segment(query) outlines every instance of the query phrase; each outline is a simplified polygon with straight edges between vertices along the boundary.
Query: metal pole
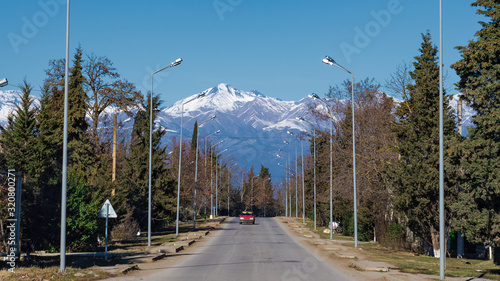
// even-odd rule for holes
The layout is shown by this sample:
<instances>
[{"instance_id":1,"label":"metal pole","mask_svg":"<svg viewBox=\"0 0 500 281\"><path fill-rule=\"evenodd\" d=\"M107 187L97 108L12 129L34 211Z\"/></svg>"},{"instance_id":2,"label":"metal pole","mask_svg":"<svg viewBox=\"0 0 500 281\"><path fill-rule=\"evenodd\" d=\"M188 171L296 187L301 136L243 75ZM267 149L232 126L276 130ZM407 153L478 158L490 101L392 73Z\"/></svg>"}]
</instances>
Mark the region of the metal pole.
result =
<instances>
[{"instance_id":1,"label":"metal pole","mask_svg":"<svg viewBox=\"0 0 500 281\"><path fill-rule=\"evenodd\" d=\"M148 178L148 247L151 247L151 240L152 224L151 226L152 218L152 142L153 120L153 77L154 73L152 73L151 76L150 109L150 121L149 144L149 161L148 165L149 169Z\"/></svg>"},{"instance_id":2,"label":"metal pole","mask_svg":"<svg viewBox=\"0 0 500 281\"><path fill-rule=\"evenodd\" d=\"M355 139L355 123L354 106L355 108L354 99L354 77L352 72L351 71L352 79L352 83L351 87L352 99L351 103L352 111L352 131L353 153L353 190L354 196L353 194L354 208L354 224L355 244L356 249L358 246L358 238L357 217L357 198L356 177L356 170Z\"/></svg>"},{"instance_id":3,"label":"metal pole","mask_svg":"<svg viewBox=\"0 0 500 281\"><path fill-rule=\"evenodd\" d=\"M442 68L443 60L443 40L442 17L442 0L439 1L440 8L439 13L440 11L440 42L439 53L440 51L439 60L439 128L439 210L440 248L440 279L443 280L445 279L445 233L445 226L444 203L444 155L443 146L444 142L443 135L444 131L443 126L443 72Z\"/></svg>"},{"instance_id":4,"label":"metal pole","mask_svg":"<svg viewBox=\"0 0 500 281\"><path fill-rule=\"evenodd\" d=\"M66 216L67 194L67 163L68 129L68 90L69 82L68 84L69 68L69 32L70 10L70 0L67 0L67 11L66 34L66 49L65 72L65 83L64 106L64 121L63 144L63 152L62 175L62 185L61 208L61 226L60 249L60 267L59 272L62 273L66 272L65 267L66 239Z\"/></svg>"},{"instance_id":5,"label":"metal pole","mask_svg":"<svg viewBox=\"0 0 500 281\"><path fill-rule=\"evenodd\" d=\"M210 175L211 179L210 184L210 200L211 206L210 204L211 215L211 219L215 218L214 217L213 208L213 159L212 161L213 155L213 149L211 146L210 151L210 155L211 155L210 159L210 163L211 167L210 168Z\"/></svg>"},{"instance_id":6,"label":"metal pole","mask_svg":"<svg viewBox=\"0 0 500 281\"><path fill-rule=\"evenodd\" d=\"M108 240L108 225L109 209L109 204L106 204L106 213L105 234L105 260L107 260L107 256Z\"/></svg>"},{"instance_id":7,"label":"metal pole","mask_svg":"<svg viewBox=\"0 0 500 281\"><path fill-rule=\"evenodd\" d=\"M330 130L331 134L330 135L330 221L329 225L330 231L330 240L334 239L333 238L333 117L331 113L330 119L331 123Z\"/></svg>"},{"instance_id":8,"label":"metal pole","mask_svg":"<svg viewBox=\"0 0 500 281\"><path fill-rule=\"evenodd\" d=\"M316 193L316 150L315 133L315 129L314 127L313 136L313 155L314 179L314 221L314 229L316 232L317 228L317 212Z\"/></svg>"},{"instance_id":9,"label":"metal pole","mask_svg":"<svg viewBox=\"0 0 500 281\"><path fill-rule=\"evenodd\" d=\"M288 217L288 161L285 166L285 217Z\"/></svg>"},{"instance_id":10,"label":"metal pole","mask_svg":"<svg viewBox=\"0 0 500 281\"><path fill-rule=\"evenodd\" d=\"M198 127L196 138L196 148L195 167L195 174L194 193L194 207L193 211L194 215L193 222L193 228L196 229L196 206L197 180L198 162L198 143L199 145L198 139L199 133L199 129Z\"/></svg>"},{"instance_id":11,"label":"metal pole","mask_svg":"<svg viewBox=\"0 0 500 281\"><path fill-rule=\"evenodd\" d=\"M299 160L299 156L297 152L297 148L294 144L295 148L295 217L298 218L299 216L299 201L297 194L298 196L297 190L298 192L299 178L299 170L297 167L297 163Z\"/></svg>"},{"instance_id":12,"label":"metal pole","mask_svg":"<svg viewBox=\"0 0 500 281\"><path fill-rule=\"evenodd\" d=\"M183 110L184 104L182 104L181 107L181 120L180 137L180 141L179 158L179 162L178 181L177 198L177 202L176 213L177 211L176 218L176 236L178 236L179 230L179 214L180 194L180 189L181 175L182 155L182 139L183 119Z\"/></svg>"},{"instance_id":13,"label":"metal pole","mask_svg":"<svg viewBox=\"0 0 500 281\"><path fill-rule=\"evenodd\" d=\"M304 175L305 177L304 170L304 154L303 147L303 143L301 140L301 144L302 160L302 192L303 200L302 200L303 205L302 212L303 222L305 225L305 190Z\"/></svg>"},{"instance_id":14,"label":"metal pole","mask_svg":"<svg viewBox=\"0 0 500 281\"><path fill-rule=\"evenodd\" d=\"M215 156L215 180L216 178L215 185L215 203L214 216L217 216L217 204L218 196L217 198L218 192L218 166L217 168L218 162L218 158L216 154Z\"/></svg>"}]
</instances>

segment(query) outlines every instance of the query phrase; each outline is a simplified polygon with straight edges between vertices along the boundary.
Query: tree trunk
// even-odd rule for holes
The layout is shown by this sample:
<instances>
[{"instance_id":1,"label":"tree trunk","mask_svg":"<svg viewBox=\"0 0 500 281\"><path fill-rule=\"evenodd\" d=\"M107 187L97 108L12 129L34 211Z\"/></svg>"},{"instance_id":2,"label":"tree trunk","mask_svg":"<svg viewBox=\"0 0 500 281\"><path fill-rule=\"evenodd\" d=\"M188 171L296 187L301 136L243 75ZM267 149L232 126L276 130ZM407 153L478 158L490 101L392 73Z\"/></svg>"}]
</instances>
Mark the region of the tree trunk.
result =
<instances>
[{"instance_id":1,"label":"tree trunk","mask_svg":"<svg viewBox=\"0 0 500 281\"><path fill-rule=\"evenodd\" d=\"M439 232L435 229L433 225L432 224L430 229L431 233L431 237L433 249L434 255L434 257L439 258L440 258L440 249L439 236Z\"/></svg>"}]
</instances>

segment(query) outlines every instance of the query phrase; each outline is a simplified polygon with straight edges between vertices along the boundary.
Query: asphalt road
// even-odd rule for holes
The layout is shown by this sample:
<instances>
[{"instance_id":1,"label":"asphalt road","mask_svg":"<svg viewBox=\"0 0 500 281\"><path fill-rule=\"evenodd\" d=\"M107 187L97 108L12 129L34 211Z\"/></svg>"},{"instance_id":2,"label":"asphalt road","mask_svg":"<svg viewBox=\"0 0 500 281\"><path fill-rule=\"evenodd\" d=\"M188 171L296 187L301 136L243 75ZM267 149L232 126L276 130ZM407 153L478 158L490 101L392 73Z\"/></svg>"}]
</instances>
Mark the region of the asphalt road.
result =
<instances>
[{"instance_id":1,"label":"asphalt road","mask_svg":"<svg viewBox=\"0 0 500 281\"><path fill-rule=\"evenodd\" d=\"M256 218L256 225L240 225L237 218L226 220L225 227L221 230L204 245L200 245L194 253L182 263L174 266L145 273L139 277L125 278L121 280L179 280L186 281L215 280L219 281L226 280L234 280L241 281L250 280L254 281L275 280L297 281L302 280L352 280L352 279L318 259L311 253L297 243L285 232L274 218Z\"/></svg>"}]
</instances>

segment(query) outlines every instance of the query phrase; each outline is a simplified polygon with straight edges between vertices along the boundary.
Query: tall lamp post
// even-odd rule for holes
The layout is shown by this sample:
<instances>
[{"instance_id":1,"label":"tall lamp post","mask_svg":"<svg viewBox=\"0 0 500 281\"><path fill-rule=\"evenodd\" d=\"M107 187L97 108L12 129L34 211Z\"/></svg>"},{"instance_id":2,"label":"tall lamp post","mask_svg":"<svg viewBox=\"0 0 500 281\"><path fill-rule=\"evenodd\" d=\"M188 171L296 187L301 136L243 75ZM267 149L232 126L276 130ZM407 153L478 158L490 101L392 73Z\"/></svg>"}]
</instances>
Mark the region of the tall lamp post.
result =
<instances>
[{"instance_id":1,"label":"tall lamp post","mask_svg":"<svg viewBox=\"0 0 500 281\"><path fill-rule=\"evenodd\" d=\"M178 65L182 62L182 58L178 58L178 59L166 66L156 71L151 74L151 80L150 113L150 123L149 146L149 173L148 178L149 176L148 183L149 191L148 200L148 247L151 247L151 236L152 228L151 230L152 214L152 143L153 121L153 76L158 73L168 68L173 67Z\"/></svg>"},{"instance_id":2,"label":"tall lamp post","mask_svg":"<svg viewBox=\"0 0 500 281\"><path fill-rule=\"evenodd\" d=\"M198 164L198 149L199 143L198 138L199 134L199 130L197 130L196 141L196 148L195 167L195 174L194 193L194 207L193 211L194 215L193 222L193 228L196 229L196 212L197 188L197 184ZM216 116L215 115L210 118L211 119L206 120L201 123L200 123L199 127L201 127L203 124L216 118Z\"/></svg>"},{"instance_id":3,"label":"tall lamp post","mask_svg":"<svg viewBox=\"0 0 500 281\"><path fill-rule=\"evenodd\" d=\"M0 87L3 87L8 85L8 80L5 78L4 78L0 80Z\"/></svg>"},{"instance_id":4,"label":"tall lamp post","mask_svg":"<svg viewBox=\"0 0 500 281\"><path fill-rule=\"evenodd\" d=\"M66 46L65 73L65 83L64 106L63 149L62 172L62 179L61 208L61 226L60 249L60 267L59 272L62 273L66 272L65 267L66 241L66 216L67 194L67 149L68 145L67 141L68 137L68 98L69 76L69 32L70 10L70 0L67 0L67 10L66 33Z\"/></svg>"},{"instance_id":5,"label":"tall lamp post","mask_svg":"<svg viewBox=\"0 0 500 281\"><path fill-rule=\"evenodd\" d=\"M354 77L353 73L342 66L336 62L330 57L326 56L322 61L324 63L330 65L335 66L347 72L352 75L351 86L351 98L352 120L352 145L353 153L352 151L353 163L353 184L354 218L355 245L356 249L358 246L358 241L357 218L357 202L356 179L356 166L355 143L355 125L354 106L355 108L354 99Z\"/></svg>"},{"instance_id":6,"label":"tall lamp post","mask_svg":"<svg viewBox=\"0 0 500 281\"><path fill-rule=\"evenodd\" d=\"M289 214L290 218L292 216L291 212L292 200L292 193L290 189L290 179L291 175L290 158L290 154L286 152L281 149L279 149L279 152L284 153L287 155L287 169L288 175L287 182L289 198L289 206L288 206ZM280 157L279 154L278 157Z\"/></svg>"},{"instance_id":7,"label":"tall lamp post","mask_svg":"<svg viewBox=\"0 0 500 281\"><path fill-rule=\"evenodd\" d=\"M284 141L284 143L295 147L296 157L295 165L296 179L296 190L295 194L296 212L296 219L298 216L298 172L297 163L298 159L297 146L296 146L292 144L287 141Z\"/></svg>"},{"instance_id":8,"label":"tall lamp post","mask_svg":"<svg viewBox=\"0 0 500 281\"><path fill-rule=\"evenodd\" d=\"M224 141L224 139L222 139L222 140L215 144L210 147L210 151L211 157L210 156L211 166L211 189L210 193L211 209L211 218L215 218L215 214L213 204L213 174L212 169L213 165L212 161L213 157L213 151L216 146ZM216 188L217 186L218 181L217 172L217 160L216 162ZM218 133L220 131L219 129Z\"/></svg>"},{"instance_id":9,"label":"tall lamp post","mask_svg":"<svg viewBox=\"0 0 500 281\"><path fill-rule=\"evenodd\" d=\"M178 183L177 196L176 219L176 236L178 236L179 232L179 214L180 194L181 173L182 157L182 141L183 121L183 111L184 105L196 99L203 97L207 93L202 93L181 104L181 119L180 138L180 142L179 147L180 145L179 154L179 162Z\"/></svg>"},{"instance_id":10,"label":"tall lamp post","mask_svg":"<svg viewBox=\"0 0 500 281\"><path fill-rule=\"evenodd\" d=\"M443 120L443 72L442 68L443 62L443 39L442 16L442 0L439 0L439 11L440 15L439 20L440 24L440 28L439 67L439 215L440 247L440 279L443 280L445 279L445 246L446 248L445 239L445 225L444 202L444 149L443 151L444 142L443 133L444 135Z\"/></svg>"},{"instance_id":11,"label":"tall lamp post","mask_svg":"<svg viewBox=\"0 0 500 281\"><path fill-rule=\"evenodd\" d=\"M287 176L288 170L287 172L288 166L288 162L286 162L285 166L280 163L278 163L278 165L284 168L285 174L284 181L285 179L285 217L288 217L288 185ZM286 161L286 159L285 159L278 154L277 153L277 157L278 157Z\"/></svg>"},{"instance_id":12,"label":"tall lamp post","mask_svg":"<svg viewBox=\"0 0 500 281\"><path fill-rule=\"evenodd\" d=\"M297 117L298 120L302 121L307 123L313 127L313 171L314 169L313 176L313 182L314 196L313 200L314 208L314 229L316 232L317 228L316 226L317 218L316 219L317 212L316 191L316 143L315 139L316 131L316 127L310 122L306 120L302 117Z\"/></svg>"},{"instance_id":13,"label":"tall lamp post","mask_svg":"<svg viewBox=\"0 0 500 281\"><path fill-rule=\"evenodd\" d=\"M205 154L205 182L207 181L207 138L215 134L217 134L221 132L221 130L217 130L217 131L209 135L204 138ZM206 220L206 212L207 202L206 190L205 192L205 222ZM207 183L206 185L205 183L205 188L206 188ZM212 180L212 177L211 178Z\"/></svg>"},{"instance_id":14,"label":"tall lamp post","mask_svg":"<svg viewBox=\"0 0 500 281\"><path fill-rule=\"evenodd\" d=\"M301 143L301 152L302 156L301 157L302 175L302 200L303 198L302 211L303 222L305 225L305 190L304 175L305 177L304 170L304 158L303 143L301 139L290 131L287 131L288 134L294 136L298 138Z\"/></svg>"},{"instance_id":15,"label":"tall lamp post","mask_svg":"<svg viewBox=\"0 0 500 281\"><path fill-rule=\"evenodd\" d=\"M330 240L334 239L333 238L333 146L333 113L330 108L328 104L316 94L310 94L313 98L317 99L324 104L329 113L330 117L330 171L330 220L329 224L330 234Z\"/></svg>"}]
</instances>

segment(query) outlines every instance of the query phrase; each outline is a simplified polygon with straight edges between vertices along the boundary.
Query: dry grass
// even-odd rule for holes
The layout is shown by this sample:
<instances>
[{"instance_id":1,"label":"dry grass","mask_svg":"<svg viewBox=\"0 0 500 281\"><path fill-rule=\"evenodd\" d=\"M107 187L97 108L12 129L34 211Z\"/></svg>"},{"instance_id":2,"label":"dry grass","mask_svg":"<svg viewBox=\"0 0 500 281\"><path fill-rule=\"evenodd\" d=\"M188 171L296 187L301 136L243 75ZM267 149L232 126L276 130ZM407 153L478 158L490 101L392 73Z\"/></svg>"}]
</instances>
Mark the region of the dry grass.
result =
<instances>
[{"instance_id":1,"label":"dry grass","mask_svg":"<svg viewBox=\"0 0 500 281\"><path fill-rule=\"evenodd\" d=\"M416 255L413 253L403 251L399 251L381 246L377 243L362 243L358 246L363 249L362 254L371 260L376 261L386 262L393 265L403 272L419 274L426 274L439 275L439 259L437 258L421 255ZM494 280L500 280L500 266L494 265L492 261L486 260L467 259L447 258L445 274L450 277L467 277L484 278ZM334 240L344 240L353 241L352 237L344 237L334 233ZM329 234L323 234L320 230L324 229L319 227L317 232L322 239L329 239ZM306 219L306 224L312 231L314 228L311 220ZM352 247L355 245L346 244L342 246ZM296 221L301 224L302 219Z\"/></svg>"}]
</instances>

